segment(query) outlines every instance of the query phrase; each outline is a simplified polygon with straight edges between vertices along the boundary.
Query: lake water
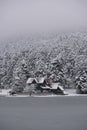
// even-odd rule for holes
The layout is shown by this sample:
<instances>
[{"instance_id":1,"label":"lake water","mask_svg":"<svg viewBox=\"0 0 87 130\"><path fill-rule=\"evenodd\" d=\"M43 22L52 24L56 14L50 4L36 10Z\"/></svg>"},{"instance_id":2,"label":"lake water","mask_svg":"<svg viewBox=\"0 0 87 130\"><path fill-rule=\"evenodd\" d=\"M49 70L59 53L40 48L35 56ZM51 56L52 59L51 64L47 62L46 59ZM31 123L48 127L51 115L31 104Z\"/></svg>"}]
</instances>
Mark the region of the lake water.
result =
<instances>
[{"instance_id":1,"label":"lake water","mask_svg":"<svg viewBox=\"0 0 87 130\"><path fill-rule=\"evenodd\" d=\"M0 130L87 130L87 97L19 97L21 98L15 97L0 97Z\"/></svg>"}]
</instances>

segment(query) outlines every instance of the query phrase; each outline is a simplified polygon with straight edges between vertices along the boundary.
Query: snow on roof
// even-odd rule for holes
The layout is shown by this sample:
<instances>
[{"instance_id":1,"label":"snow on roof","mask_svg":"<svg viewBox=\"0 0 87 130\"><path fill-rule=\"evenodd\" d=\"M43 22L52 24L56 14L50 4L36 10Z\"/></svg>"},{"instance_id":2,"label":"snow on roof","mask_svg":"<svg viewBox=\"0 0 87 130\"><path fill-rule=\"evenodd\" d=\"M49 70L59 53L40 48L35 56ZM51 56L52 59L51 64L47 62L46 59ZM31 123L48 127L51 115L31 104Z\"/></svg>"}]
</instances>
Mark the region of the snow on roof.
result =
<instances>
[{"instance_id":1,"label":"snow on roof","mask_svg":"<svg viewBox=\"0 0 87 130\"><path fill-rule=\"evenodd\" d=\"M45 79L44 77L41 77L37 79L37 83L43 83Z\"/></svg>"},{"instance_id":2,"label":"snow on roof","mask_svg":"<svg viewBox=\"0 0 87 130\"><path fill-rule=\"evenodd\" d=\"M46 89L50 89L50 87L48 86L45 87L41 86L41 88Z\"/></svg>"},{"instance_id":3,"label":"snow on roof","mask_svg":"<svg viewBox=\"0 0 87 130\"><path fill-rule=\"evenodd\" d=\"M52 89L57 89L58 87L58 83L52 83L51 88Z\"/></svg>"},{"instance_id":4,"label":"snow on roof","mask_svg":"<svg viewBox=\"0 0 87 130\"><path fill-rule=\"evenodd\" d=\"M38 82L37 81L35 78L28 78L27 83L28 84L33 82L34 81Z\"/></svg>"},{"instance_id":5,"label":"snow on roof","mask_svg":"<svg viewBox=\"0 0 87 130\"><path fill-rule=\"evenodd\" d=\"M60 83L52 83L51 88L51 89L55 89L59 88L60 90L64 91L63 87L58 84Z\"/></svg>"},{"instance_id":6,"label":"snow on roof","mask_svg":"<svg viewBox=\"0 0 87 130\"><path fill-rule=\"evenodd\" d=\"M63 91L64 91L63 87L59 85L58 87Z\"/></svg>"},{"instance_id":7,"label":"snow on roof","mask_svg":"<svg viewBox=\"0 0 87 130\"><path fill-rule=\"evenodd\" d=\"M37 83L43 83L45 79L44 77L40 77L38 78L30 78L27 80L27 84L30 83L32 83L34 81Z\"/></svg>"}]
</instances>

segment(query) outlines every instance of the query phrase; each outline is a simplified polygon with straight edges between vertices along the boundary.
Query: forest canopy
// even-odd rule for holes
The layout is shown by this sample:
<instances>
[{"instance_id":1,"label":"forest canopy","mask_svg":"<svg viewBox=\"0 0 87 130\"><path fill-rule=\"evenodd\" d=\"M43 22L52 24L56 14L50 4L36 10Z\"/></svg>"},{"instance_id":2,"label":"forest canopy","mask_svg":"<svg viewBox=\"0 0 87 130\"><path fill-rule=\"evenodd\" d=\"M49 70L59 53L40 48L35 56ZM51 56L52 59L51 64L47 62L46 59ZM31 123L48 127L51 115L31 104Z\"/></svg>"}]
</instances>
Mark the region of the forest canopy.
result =
<instances>
[{"instance_id":1,"label":"forest canopy","mask_svg":"<svg viewBox=\"0 0 87 130\"><path fill-rule=\"evenodd\" d=\"M87 32L86 31L82 32L64 33L52 33L44 35L43 34L33 35L26 35L28 36L18 38L14 40L13 39L6 41L1 42L0 44L1 48L0 61L0 87L3 88L10 88L15 87L19 85L23 88L26 86L26 82L29 77L42 77L47 76L48 78L50 77L54 80L52 81L57 81L61 82L64 87L71 87L69 88L75 87L75 83L76 77L83 76L87 76L86 74L87 70ZM16 80L19 79L18 81Z\"/></svg>"}]
</instances>

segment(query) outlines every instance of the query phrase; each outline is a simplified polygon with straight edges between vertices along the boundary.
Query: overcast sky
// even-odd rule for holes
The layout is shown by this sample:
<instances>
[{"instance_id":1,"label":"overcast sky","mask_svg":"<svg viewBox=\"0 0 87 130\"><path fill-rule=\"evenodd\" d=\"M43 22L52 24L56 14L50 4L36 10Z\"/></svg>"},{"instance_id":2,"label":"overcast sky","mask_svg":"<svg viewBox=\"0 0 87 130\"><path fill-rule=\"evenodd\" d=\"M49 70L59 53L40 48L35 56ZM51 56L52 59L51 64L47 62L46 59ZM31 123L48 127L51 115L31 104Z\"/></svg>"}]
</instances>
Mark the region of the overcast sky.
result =
<instances>
[{"instance_id":1,"label":"overcast sky","mask_svg":"<svg viewBox=\"0 0 87 130\"><path fill-rule=\"evenodd\" d=\"M4 38L9 36L13 36L16 34L20 34L28 32L33 32L48 31L59 30L63 30L83 28L87 27L87 0L0 0L0 38Z\"/></svg>"}]
</instances>

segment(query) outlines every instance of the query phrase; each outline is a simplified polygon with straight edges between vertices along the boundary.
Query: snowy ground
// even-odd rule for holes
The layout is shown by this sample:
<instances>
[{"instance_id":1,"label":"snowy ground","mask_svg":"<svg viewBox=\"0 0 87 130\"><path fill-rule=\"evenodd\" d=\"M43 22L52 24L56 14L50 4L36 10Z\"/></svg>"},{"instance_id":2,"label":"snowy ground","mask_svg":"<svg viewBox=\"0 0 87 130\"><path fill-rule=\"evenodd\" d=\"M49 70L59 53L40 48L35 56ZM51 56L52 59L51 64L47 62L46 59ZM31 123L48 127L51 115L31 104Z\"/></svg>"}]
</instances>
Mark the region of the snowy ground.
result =
<instances>
[{"instance_id":1,"label":"snowy ground","mask_svg":"<svg viewBox=\"0 0 87 130\"><path fill-rule=\"evenodd\" d=\"M9 91L12 89L0 89L0 96L5 96L9 95Z\"/></svg>"},{"instance_id":2,"label":"snowy ground","mask_svg":"<svg viewBox=\"0 0 87 130\"><path fill-rule=\"evenodd\" d=\"M31 95L34 97L51 97L64 96L64 97L67 96L87 96L87 94L76 94L76 90L74 89L66 89L65 92L66 95L56 95L52 94L38 95ZM12 89L4 89L0 90L0 96L4 96L11 97L28 97L30 96L25 94L24 96L24 94L18 95L17 94L13 96L10 96L9 93L9 91Z\"/></svg>"}]
</instances>

